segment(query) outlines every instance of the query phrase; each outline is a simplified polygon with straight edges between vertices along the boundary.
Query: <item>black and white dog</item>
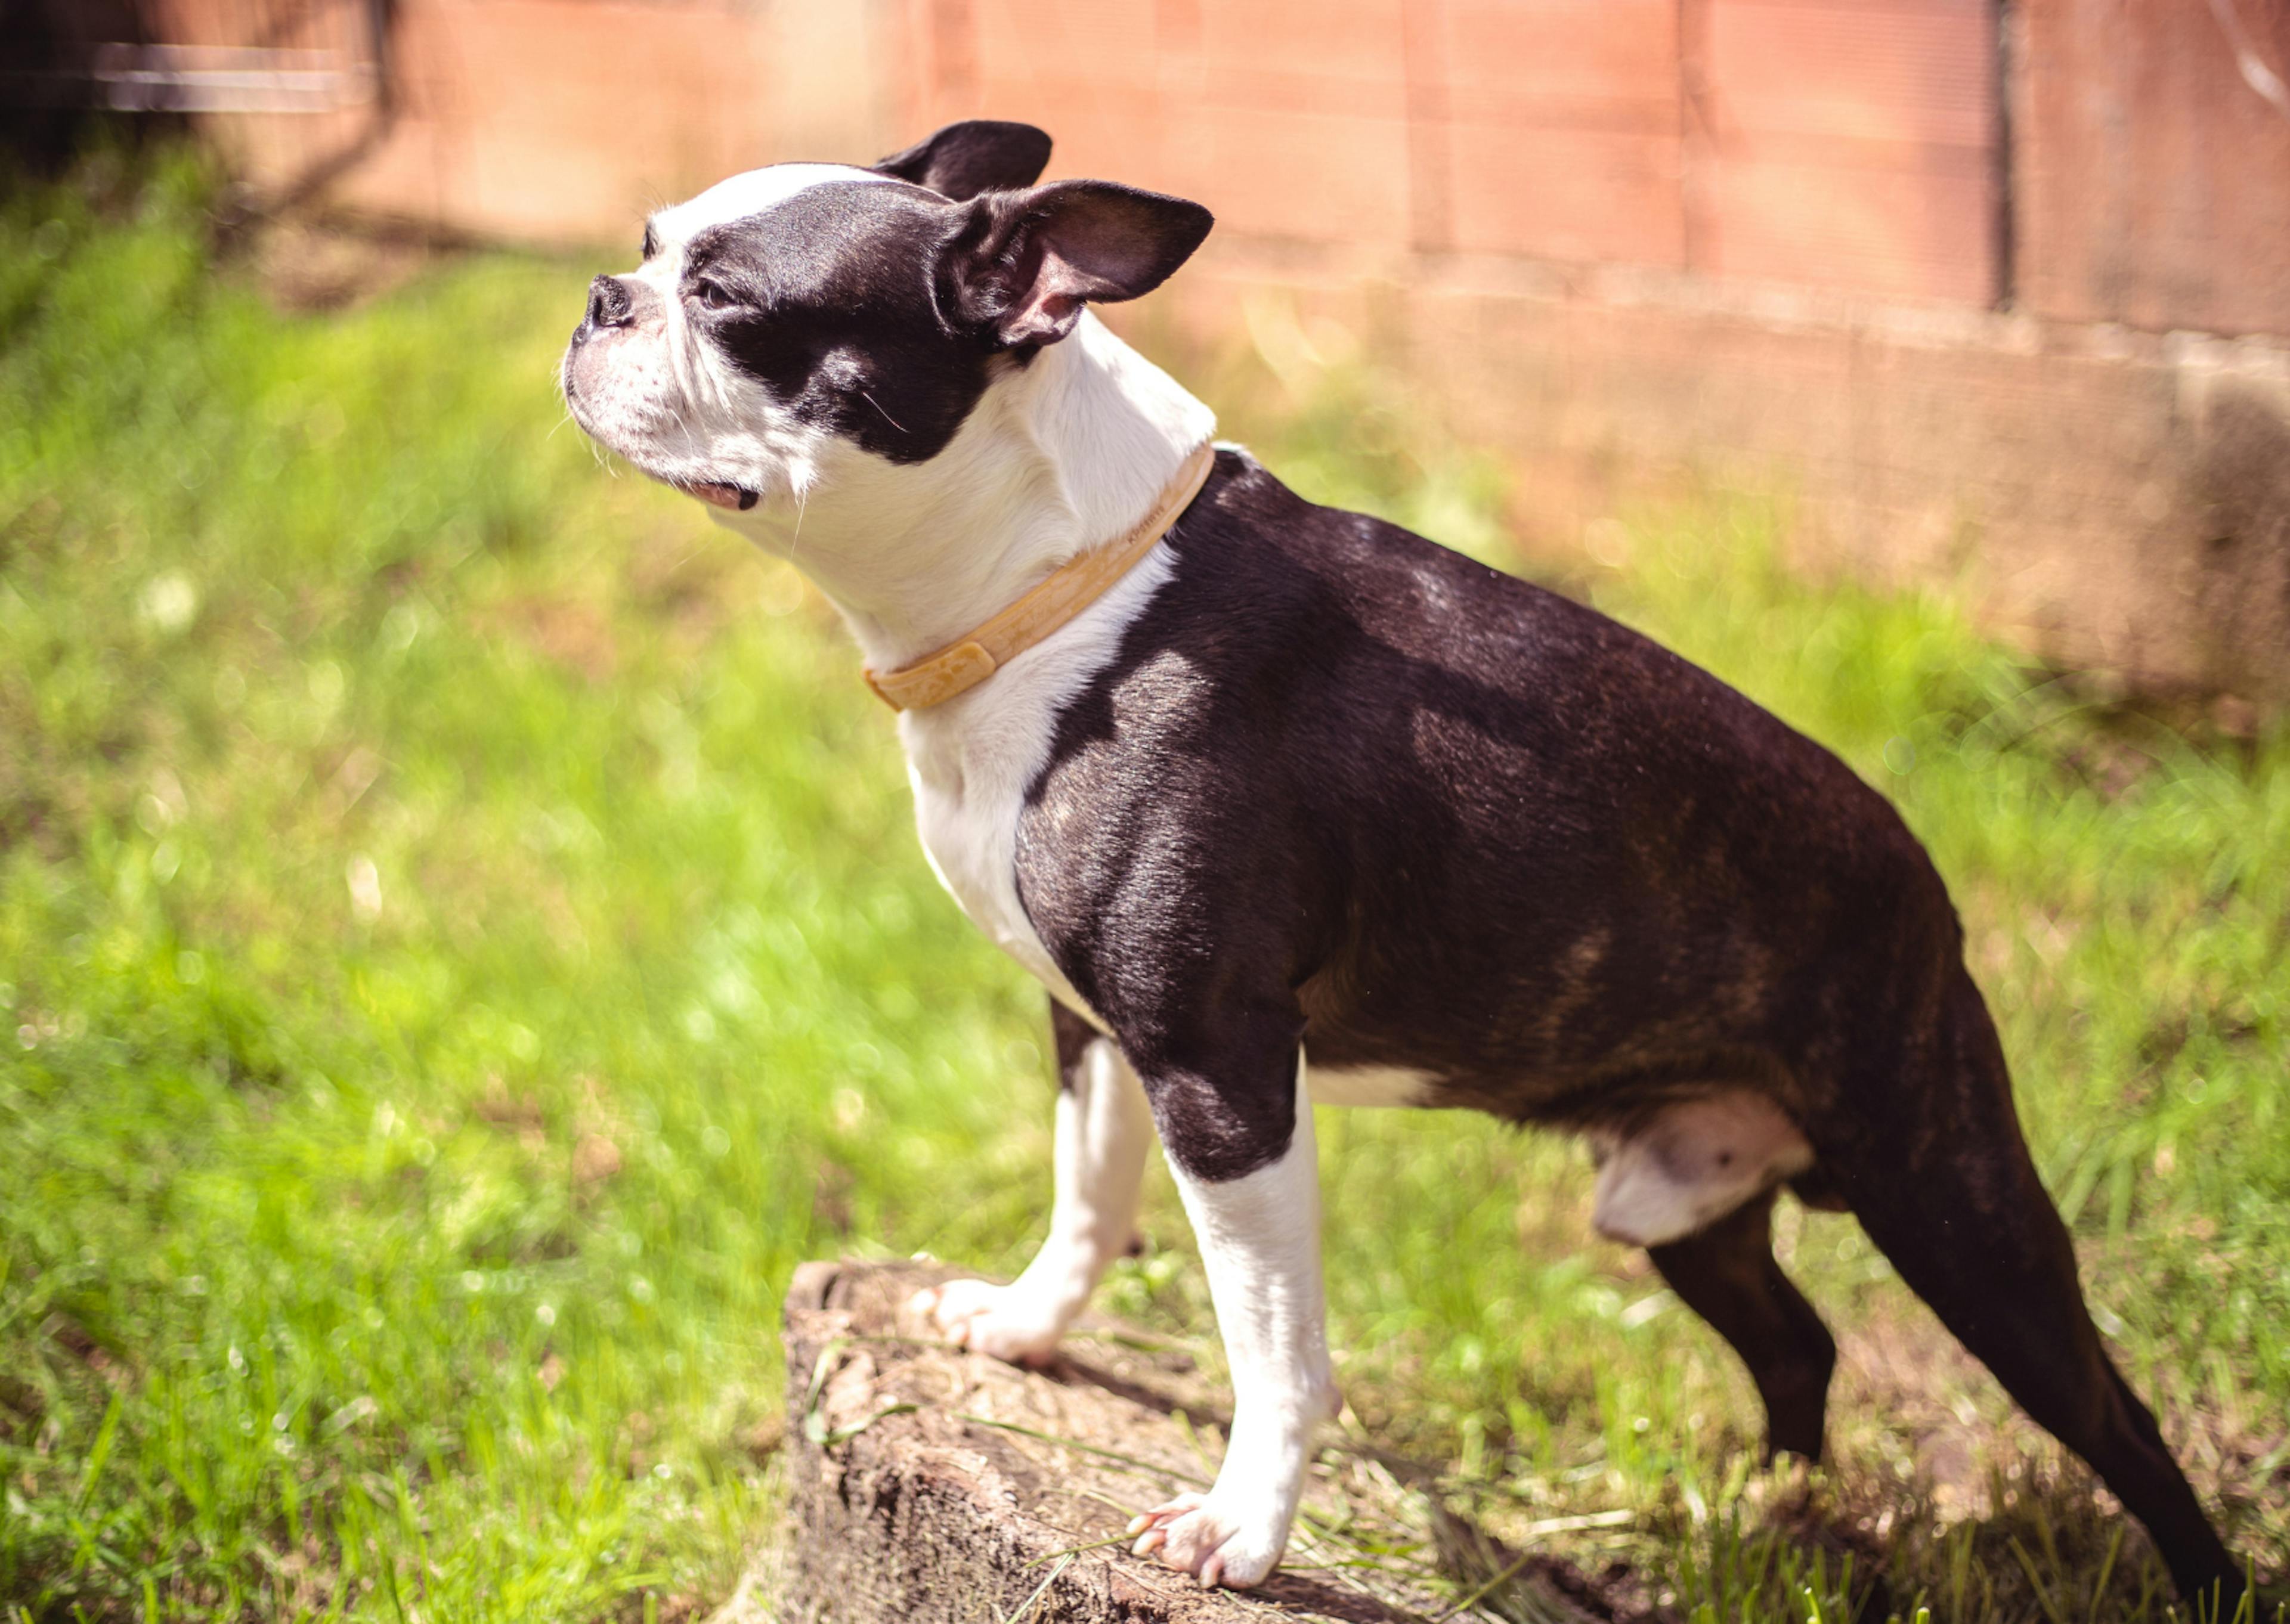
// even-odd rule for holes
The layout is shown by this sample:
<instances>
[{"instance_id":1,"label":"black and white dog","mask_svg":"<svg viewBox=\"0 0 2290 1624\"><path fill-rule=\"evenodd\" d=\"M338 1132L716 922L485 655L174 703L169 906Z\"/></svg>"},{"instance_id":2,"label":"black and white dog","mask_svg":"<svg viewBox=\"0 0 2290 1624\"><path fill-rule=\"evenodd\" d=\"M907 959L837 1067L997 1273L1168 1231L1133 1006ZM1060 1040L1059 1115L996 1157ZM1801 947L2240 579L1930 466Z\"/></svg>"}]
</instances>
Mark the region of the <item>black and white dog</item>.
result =
<instances>
[{"instance_id":1,"label":"black and white dog","mask_svg":"<svg viewBox=\"0 0 2290 1624\"><path fill-rule=\"evenodd\" d=\"M1099 324L1085 307L1152 291L1198 247L1212 217L1196 204L1093 180L1036 185L1051 143L1029 125L967 122L874 167L785 164L735 177L650 220L638 270L597 279L563 364L563 389L581 428L644 471L717 506L725 523L806 571L841 609L899 717L924 847L967 915L1048 988L1061 1074L1051 1235L1016 1284L955 1283L918 1305L953 1340L1014 1360L1045 1356L1131 1236L1148 1141L1157 1129L1200 1245L1234 1380L1236 1417L1217 1482L1139 1518L1137 1548L1211 1584L1255 1584L1282 1556L1316 1428L1337 1405L1325 1334L1311 1102L1464 1108L1584 1132L1597 1148L1597 1227L1635 1244L1742 1357L1766 1405L1769 1449L1819 1456L1833 1341L1771 1256L1768 1216L1779 1188L1855 1215L1906 1280L2038 1420L2087 1460L2150 1531L2183 1591L2240 1594L2233 1565L2145 1409L2109 1361L2080 1294L2074 1252L2022 1143L2004 1060L1941 878L1891 807L1834 757L1708 675L1602 616L1376 520L1304 502L1238 448L1209 444L1213 412ZM1017 604L1031 624L997 650L986 631ZM1045 607L1042 592L1096 568L1100 576Z\"/></svg>"}]
</instances>

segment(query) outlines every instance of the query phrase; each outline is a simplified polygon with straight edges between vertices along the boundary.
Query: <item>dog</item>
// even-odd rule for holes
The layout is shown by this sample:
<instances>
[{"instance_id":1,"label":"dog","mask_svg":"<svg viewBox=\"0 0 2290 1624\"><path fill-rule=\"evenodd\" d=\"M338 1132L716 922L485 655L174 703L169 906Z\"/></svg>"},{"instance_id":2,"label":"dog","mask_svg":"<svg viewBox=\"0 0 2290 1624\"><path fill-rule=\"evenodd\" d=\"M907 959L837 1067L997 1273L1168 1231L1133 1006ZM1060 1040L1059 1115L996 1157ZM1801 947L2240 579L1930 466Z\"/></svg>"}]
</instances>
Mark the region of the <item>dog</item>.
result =
<instances>
[{"instance_id":1,"label":"dog","mask_svg":"<svg viewBox=\"0 0 2290 1624\"><path fill-rule=\"evenodd\" d=\"M1325 1337L1311 1103L1469 1108L1587 1135L1597 1158L1596 1227L1634 1244L1742 1358L1766 1409L1766 1449L1819 1459L1834 1342L1772 1256L1769 1217L1779 1190L1854 1215L1902 1276L2037 1420L2086 1460L2150 1532L2185 1595L2235 1598L2238 1572L2143 1406L2109 1359L2081 1295L2071 1244L2022 1141L2003 1056L1941 876L1890 804L1834 756L1699 668L1596 612L1376 519L1303 501L1238 447L1213 443L1213 412L1100 324L1089 307L1148 294L1195 252L1213 222L1198 204L1098 180L1039 182L1051 140L1029 125L970 120L869 167L788 163L739 175L649 219L636 271L597 277L561 367L564 396L587 435L807 573L840 610L898 721L925 851L968 916L1048 988L1060 1076L1050 1235L1014 1284L950 1283L915 1305L954 1342L1013 1361L1046 1357L1132 1233L1145 1157L1156 1131L1197 1239L1233 1377L1235 1416L1217 1479L1138 1518L1134 1548L1213 1587L1258 1584L1283 1556L1317 1427L1339 1407Z\"/></svg>"}]
</instances>

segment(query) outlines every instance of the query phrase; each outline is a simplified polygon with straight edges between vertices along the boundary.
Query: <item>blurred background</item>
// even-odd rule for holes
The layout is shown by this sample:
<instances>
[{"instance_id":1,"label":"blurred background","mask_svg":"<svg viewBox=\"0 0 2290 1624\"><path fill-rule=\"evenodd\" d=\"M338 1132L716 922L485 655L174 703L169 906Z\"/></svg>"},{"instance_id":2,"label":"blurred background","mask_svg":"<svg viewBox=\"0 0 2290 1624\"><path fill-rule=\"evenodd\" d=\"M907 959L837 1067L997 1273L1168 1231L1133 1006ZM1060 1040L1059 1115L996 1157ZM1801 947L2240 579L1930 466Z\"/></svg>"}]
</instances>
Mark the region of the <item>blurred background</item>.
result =
<instances>
[{"instance_id":1,"label":"blurred background","mask_svg":"<svg viewBox=\"0 0 2290 1624\"><path fill-rule=\"evenodd\" d=\"M1380 512L1649 629L1834 748L1896 800L1952 884L2046 1180L2075 1228L2100 1321L2235 1544L2279 1580L2290 1551L2290 0L4 0L0 40L0 1617L672 1620L771 1608L740 1576L781 1540L779 1293L804 1256L917 1251L1011 1272L1047 1212L1050 1088L1040 994L960 919L917 850L897 748L832 613L795 573L726 540L693 503L599 461L564 417L552 372L592 274L633 263L643 213L735 171L788 157L868 162L960 116L1023 118L1056 138L1051 175L1103 175L1201 199L1220 224L1181 276L1114 320L1307 496ZM1752 1472L1758 1403L1727 1352L1627 1250L1592 1238L1581 1151L1428 1115L1323 1112L1332 1318L1360 1432L1440 1466L1439 1496L1573 1564L1615 1619L2163 1620L2168 1597L2145 1542L1939 1330L1846 1220L1783 1209L1780 1246L1844 1344L1830 1468L1808 1485ZM1217 1357L1189 1233L1157 1174L1141 1255L1117 1266L1106 1304ZM1353 1557L1476 1590L1426 1540ZM1494 1589L1476 1616L1544 1619L1550 1601Z\"/></svg>"},{"instance_id":2,"label":"blurred background","mask_svg":"<svg viewBox=\"0 0 2290 1624\"><path fill-rule=\"evenodd\" d=\"M2270 0L1183 0L1077 5L1038 0L15 0L40 33L46 73L15 76L19 92L182 112L259 191L488 238L618 244L644 210L749 165L793 156L866 161L959 116L1023 117L1054 134L1053 173L1108 176L1211 202L1221 221L1208 251L1163 307L1196 327L1229 324L1245 292L1275 288L1376 340L1380 353L1435 386L1462 431L1516 460L1538 543L1572 547L1625 487L1695 464L1790 487L1806 540L1878 578L1972 575L1983 610L2071 660L2274 697L2290 692L2290 379L2277 337L2290 333L2290 11Z\"/></svg>"}]
</instances>

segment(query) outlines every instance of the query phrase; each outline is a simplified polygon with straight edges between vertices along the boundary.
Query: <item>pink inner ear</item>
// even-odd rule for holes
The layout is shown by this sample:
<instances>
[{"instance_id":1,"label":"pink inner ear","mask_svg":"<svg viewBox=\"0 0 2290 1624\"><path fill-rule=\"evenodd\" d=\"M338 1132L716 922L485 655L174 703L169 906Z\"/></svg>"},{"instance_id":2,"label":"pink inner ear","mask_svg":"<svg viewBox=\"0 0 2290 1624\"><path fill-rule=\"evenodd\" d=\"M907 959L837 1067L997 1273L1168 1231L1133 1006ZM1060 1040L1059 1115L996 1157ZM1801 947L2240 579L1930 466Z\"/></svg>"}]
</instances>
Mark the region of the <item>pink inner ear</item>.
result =
<instances>
[{"instance_id":1,"label":"pink inner ear","mask_svg":"<svg viewBox=\"0 0 2290 1624\"><path fill-rule=\"evenodd\" d=\"M1010 343L1052 342L1064 337L1077 322L1084 300L1079 292L1055 285L1046 268L1044 276L1027 291L1026 296L1004 314L998 324L1003 339Z\"/></svg>"},{"instance_id":2,"label":"pink inner ear","mask_svg":"<svg viewBox=\"0 0 2290 1624\"><path fill-rule=\"evenodd\" d=\"M1055 342L1071 332L1085 302L1129 300L1152 290L1197 246L1211 221L1206 211L1176 199L1097 181L1060 181L1023 193L988 196L973 210L974 256L965 268L981 295L1008 300L994 319L999 339L1013 346Z\"/></svg>"},{"instance_id":3,"label":"pink inner ear","mask_svg":"<svg viewBox=\"0 0 2290 1624\"><path fill-rule=\"evenodd\" d=\"M1103 291L1104 286L1055 253L1041 249L1033 277L1021 298L1002 318L1001 328L1005 338L1014 342L1033 340L1053 341L1063 337L1074 326L1085 301Z\"/></svg>"},{"instance_id":4,"label":"pink inner ear","mask_svg":"<svg viewBox=\"0 0 2290 1624\"><path fill-rule=\"evenodd\" d=\"M1016 314L1035 323L1060 324L1069 322L1077 315L1084 301L1080 294L1064 288L1048 285L1047 276L1030 292L1029 298L1018 308Z\"/></svg>"}]
</instances>

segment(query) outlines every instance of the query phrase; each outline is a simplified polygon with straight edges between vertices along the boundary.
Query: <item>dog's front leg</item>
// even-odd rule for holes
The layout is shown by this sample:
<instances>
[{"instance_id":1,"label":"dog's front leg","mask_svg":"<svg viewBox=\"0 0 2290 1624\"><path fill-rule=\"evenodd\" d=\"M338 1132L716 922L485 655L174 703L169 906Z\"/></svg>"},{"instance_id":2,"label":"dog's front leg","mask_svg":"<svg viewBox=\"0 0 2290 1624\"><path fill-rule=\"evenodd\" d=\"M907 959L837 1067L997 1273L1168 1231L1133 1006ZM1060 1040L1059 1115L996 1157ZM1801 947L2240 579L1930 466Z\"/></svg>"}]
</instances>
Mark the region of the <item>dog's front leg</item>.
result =
<instances>
[{"instance_id":1,"label":"dog's front leg","mask_svg":"<svg viewBox=\"0 0 2290 1624\"><path fill-rule=\"evenodd\" d=\"M973 1279L957 1280L918 1293L911 1306L949 1339L972 1349L1015 1363L1045 1360L1084 1306L1107 1266L1132 1244L1142 1173L1152 1135L1151 1117L1139 1081L1113 1044L1061 1006L1052 1006L1062 1086L1056 1104L1054 1197L1048 1236L1018 1280L1005 1286Z\"/></svg>"},{"instance_id":2,"label":"dog's front leg","mask_svg":"<svg viewBox=\"0 0 2290 1624\"><path fill-rule=\"evenodd\" d=\"M1236 1409L1223 1461L1210 1492L1181 1495L1134 1521L1135 1550L1195 1575L1203 1585L1253 1586L1265 1579L1280 1561L1300 1500L1314 1431L1340 1407L1327 1348L1320 1257L1316 1142L1301 1063L1295 1069L1293 1127L1276 1158L1237 1177L1217 1178L1188 1169L1203 1159L1188 1154L1186 1126L1169 1118L1185 1109L1185 1088L1156 1091L1155 1102L1171 1166L1200 1247L1231 1373Z\"/></svg>"}]
</instances>

